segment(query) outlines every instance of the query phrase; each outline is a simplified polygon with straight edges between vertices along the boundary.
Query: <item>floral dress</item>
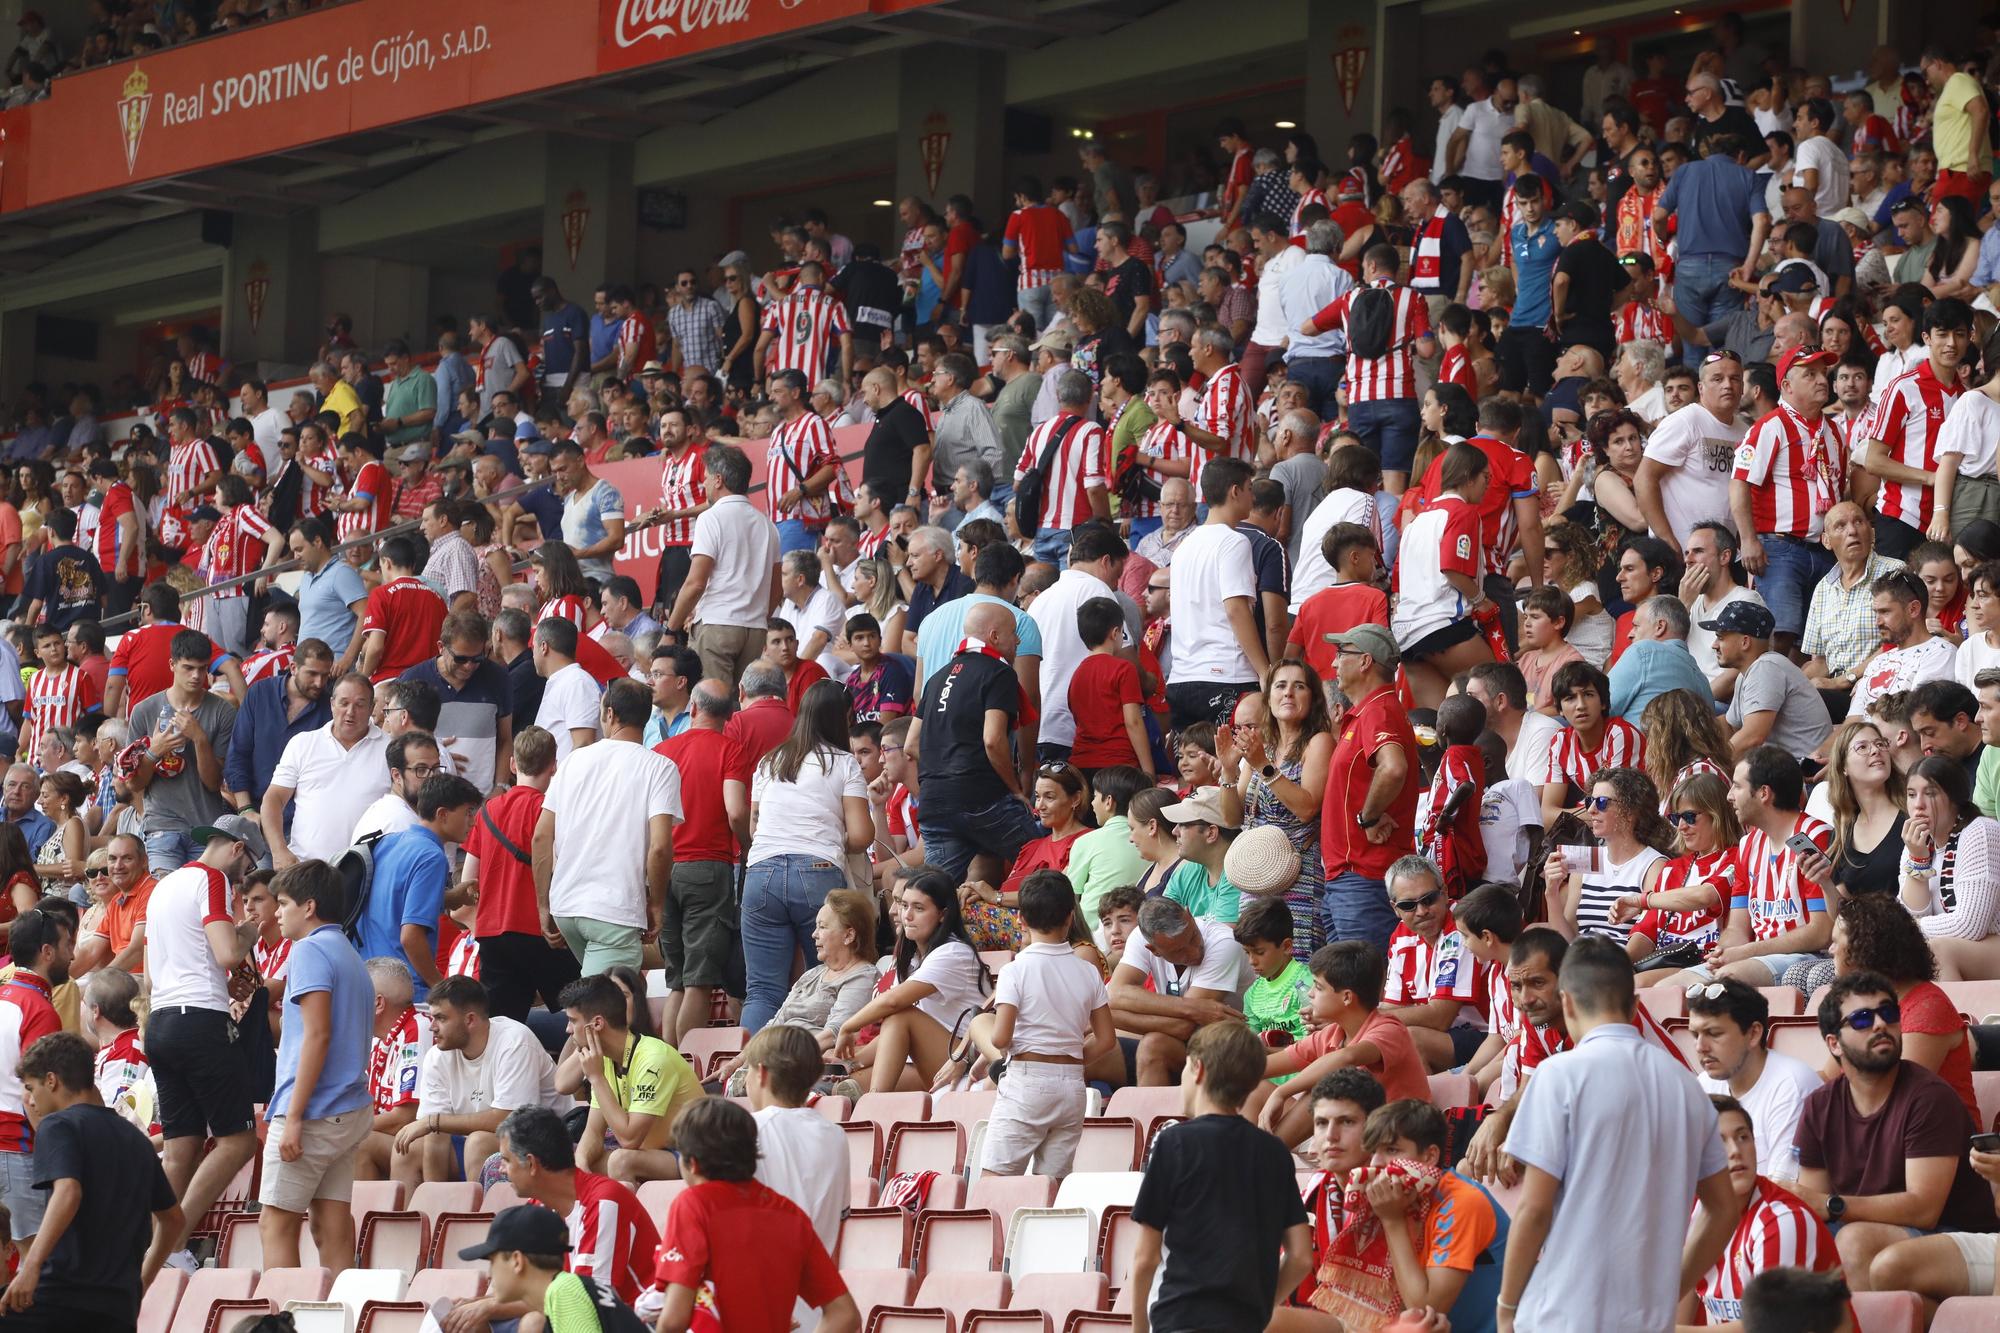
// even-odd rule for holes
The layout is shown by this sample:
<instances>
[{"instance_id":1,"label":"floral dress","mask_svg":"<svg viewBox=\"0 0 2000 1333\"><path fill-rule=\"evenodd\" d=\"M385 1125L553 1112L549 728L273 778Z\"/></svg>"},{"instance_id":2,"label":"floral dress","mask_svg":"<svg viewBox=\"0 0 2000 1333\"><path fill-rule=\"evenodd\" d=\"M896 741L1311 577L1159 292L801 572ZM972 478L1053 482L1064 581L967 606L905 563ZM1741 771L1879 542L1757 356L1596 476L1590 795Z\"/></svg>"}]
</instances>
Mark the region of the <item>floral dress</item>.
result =
<instances>
[{"instance_id":1,"label":"floral dress","mask_svg":"<svg viewBox=\"0 0 2000 1333\"><path fill-rule=\"evenodd\" d=\"M1321 819L1317 814L1309 820L1301 820L1277 797L1259 774L1251 773L1245 795L1243 830L1269 824L1282 829L1300 858L1299 879L1283 897L1294 918L1293 944L1295 957L1307 962L1315 950L1326 942L1320 908L1323 880L1320 839ZM1299 759L1276 763L1280 775L1296 784L1301 780L1304 754Z\"/></svg>"}]
</instances>

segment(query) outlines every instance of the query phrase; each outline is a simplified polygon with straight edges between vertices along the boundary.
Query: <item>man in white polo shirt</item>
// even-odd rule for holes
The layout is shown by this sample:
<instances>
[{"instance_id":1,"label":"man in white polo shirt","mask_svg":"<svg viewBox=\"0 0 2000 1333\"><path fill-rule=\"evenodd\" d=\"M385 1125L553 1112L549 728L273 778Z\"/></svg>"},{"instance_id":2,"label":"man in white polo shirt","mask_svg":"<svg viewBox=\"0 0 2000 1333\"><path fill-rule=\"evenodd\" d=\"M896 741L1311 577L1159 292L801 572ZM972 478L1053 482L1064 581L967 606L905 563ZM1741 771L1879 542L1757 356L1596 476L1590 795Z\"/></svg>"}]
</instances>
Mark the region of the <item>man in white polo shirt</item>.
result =
<instances>
[{"instance_id":1,"label":"man in white polo shirt","mask_svg":"<svg viewBox=\"0 0 2000 1333\"><path fill-rule=\"evenodd\" d=\"M199 1222L224 1187L257 1151L250 1067L231 1015L230 974L249 954L258 934L254 922L239 923L235 886L253 865L240 833L247 821L228 815L229 828L201 827L191 835L203 849L198 859L159 878L149 901L144 963L151 988L151 1014L146 1031L147 1052L158 1094L158 1117L164 1137L163 1165L191 1227ZM192 1268L193 1261L175 1256L176 1266ZM204 1154L204 1139L214 1143Z\"/></svg>"},{"instance_id":2,"label":"man in white polo shirt","mask_svg":"<svg viewBox=\"0 0 2000 1333\"><path fill-rule=\"evenodd\" d=\"M349 673L338 681L332 690L332 720L324 726L294 737L287 743L264 796L260 816L276 869L283 869L302 859L336 860L351 843L355 824L373 801L390 789L386 750L389 737L372 723L373 687L360 673ZM289 834L284 827L284 810L296 795L299 799Z\"/></svg>"},{"instance_id":3,"label":"man in white polo shirt","mask_svg":"<svg viewBox=\"0 0 2000 1333\"><path fill-rule=\"evenodd\" d=\"M694 625L690 645L702 656L705 675L735 683L745 666L763 652L766 629L774 606L780 548L776 525L747 499L752 469L748 458L739 448L717 445L705 457L704 491L712 506L696 519L691 538L689 572L665 624L668 630L684 630Z\"/></svg>"}]
</instances>

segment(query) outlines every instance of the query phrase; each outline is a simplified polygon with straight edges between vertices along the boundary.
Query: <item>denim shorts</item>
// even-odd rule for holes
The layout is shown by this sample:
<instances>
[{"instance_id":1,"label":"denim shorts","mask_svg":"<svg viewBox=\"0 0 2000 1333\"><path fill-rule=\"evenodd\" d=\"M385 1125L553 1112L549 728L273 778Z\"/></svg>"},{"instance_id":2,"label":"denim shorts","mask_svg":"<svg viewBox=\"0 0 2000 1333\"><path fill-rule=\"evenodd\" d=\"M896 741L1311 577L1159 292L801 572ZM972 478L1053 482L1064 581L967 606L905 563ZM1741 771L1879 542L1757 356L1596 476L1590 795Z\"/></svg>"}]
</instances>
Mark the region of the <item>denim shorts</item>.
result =
<instances>
[{"instance_id":1,"label":"denim shorts","mask_svg":"<svg viewBox=\"0 0 2000 1333\"><path fill-rule=\"evenodd\" d=\"M1348 427L1379 457L1383 470L1408 473L1412 466L1421 428L1419 403L1414 399L1389 399L1352 403L1348 410Z\"/></svg>"},{"instance_id":2,"label":"denim shorts","mask_svg":"<svg viewBox=\"0 0 2000 1333\"><path fill-rule=\"evenodd\" d=\"M796 550L809 550L816 549L825 524L808 524L804 519L783 519L776 523L780 538L781 554L787 554Z\"/></svg>"},{"instance_id":3,"label":"denim shorts","mask_svg":"<svg viewBox=\"0 0 2000 1333\"><path fill-rule=\"evenodd\" d=\"M49 1194L34 1186L34 1157L32 1152L0 1152L0 1198L10 1211L12 1239L18 1242L34 1236L40 1229Z\"/></svg>"}]
</instances>

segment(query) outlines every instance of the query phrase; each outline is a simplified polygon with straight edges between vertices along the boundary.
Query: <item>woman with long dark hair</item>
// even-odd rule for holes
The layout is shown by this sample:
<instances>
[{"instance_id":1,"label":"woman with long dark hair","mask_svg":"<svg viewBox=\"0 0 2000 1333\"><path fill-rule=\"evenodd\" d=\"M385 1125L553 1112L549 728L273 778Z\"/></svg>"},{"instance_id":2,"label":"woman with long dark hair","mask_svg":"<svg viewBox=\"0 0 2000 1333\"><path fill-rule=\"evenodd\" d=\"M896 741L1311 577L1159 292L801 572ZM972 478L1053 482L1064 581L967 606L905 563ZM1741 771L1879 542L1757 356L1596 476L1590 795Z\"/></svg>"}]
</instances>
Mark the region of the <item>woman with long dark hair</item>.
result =
<instances>
[{"instance_id":1,"label":"woman with long dark hair","mask_svg":"<svg viewBox=\"0 0 2000 1333\"><path fill-rule=\"evenodd\" d=\"M1971 281L1978 260L1981 241L1972 205L1966 199L1953 195L1937 198L1931 213L1931 224L1936 234L1936 241L1927 265L1924 285L1938 298L1953 297L1969 299L1978 294Z\"/></svg>"},{"instance_id":2,"label":"woman with long dark hair","mask_svg":"<svg viewBox=\"0 0 2000 1333\"><path fill-rule=\"evenodd\" d=\"M1325 941L1320 898L1322 890L1321 811L1335 741L1323 684L1311 665L1289 660L1274 667L1265 690L1260 723L1219 727L1216 740L1225 780L1220 793L1225 814L1237 814L1242 832L1264 825L1277 826L1300 857L1297 881L1283 893L1294 920L1294 953L1304 961Z\"/></svg>"},{"instance_id":3,"label":"woman with long dark hair","mask_svg":"<svg viewBox=\"0 0 2000 1333\"><path fill-rule=\"evenodd\" d=\"M2000 928L2000 822L1982 814L1973 803L1971 781L1959 761L1940 754L1919 759L1907 775L1906 796L1909 812L1904 828L1900 899L1915 916L1937 959L1939 975L1946 981L2000 979L2000 954L1984 943Z\"/></svg>"},{"instance_id":4,"label":"woman with long dark hair","mask_svg":"<svg viewBox=\"0 0 2000 1333\"><path fill-rule=\"evenodd\" d=\"M794 953L803 953L809 966L819 963L813 936L817 916L830 891L847 886L846 855L867 850L874 834L865 780L849 749L850 696L840 683L821 679L806 690L790 733L755 769L751 792L752 841L747 853L740 924L748 984L742 1024L754 1032L770 1020L788 993Z\"/></svg>"},{"instance_id":5,"label":"woman with long dark hair","mask_svg":"<svg viewBox=\"0 0 2000 1333\"><path fill-rule=\"evenodd\" d=\"M950 1055L951 1046L983 1003L989 988L985 969L969 939L951 878L936 868L923 867L902 877L895 905L902 927L893 952L893 985L841 1024L834 1046L835 1057L871 1068L871 1091L895 1091L907 1065L914 1065L914 1087L929 1089ZM880 1033L866 1048L857 1048L858 1033L879 1023Z\"/></svg>"}]
</instances>

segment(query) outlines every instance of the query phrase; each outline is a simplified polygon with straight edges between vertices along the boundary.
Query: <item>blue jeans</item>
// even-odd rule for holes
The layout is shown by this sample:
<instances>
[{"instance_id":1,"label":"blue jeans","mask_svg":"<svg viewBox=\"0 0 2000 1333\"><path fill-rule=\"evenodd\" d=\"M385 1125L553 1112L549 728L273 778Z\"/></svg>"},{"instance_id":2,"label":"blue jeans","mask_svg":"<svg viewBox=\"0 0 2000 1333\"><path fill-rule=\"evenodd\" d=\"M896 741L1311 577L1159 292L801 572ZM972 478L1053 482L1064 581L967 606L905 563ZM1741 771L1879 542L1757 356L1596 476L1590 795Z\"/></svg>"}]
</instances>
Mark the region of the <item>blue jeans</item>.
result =
<instances>
[{"instance_id":1,"label":"blue jeans","mask_svg":"<svg viewBox=\"0 0 2000 1333\"><path fill-rule=\"evenodd\" d=\"M1698 327L1729 315L1744 305L1743 296L1729 286L1729 277L1740 262L1719 254L1681 256L1675 263L1673 293L1676 307L1689 323ZM1688 365L1698 365L1706 350L1691 343L1685 349L1685 359Z\"/></svg>"},{"instance_id":2,"label":"blue jeans","mask_svg":"<svg viewBox=\"0 0 2000 1333\"><path fill-rule=\"evenodd\" d=\"M1345 356L1311 356L1286 359L1285 372L1287 380L1302 385L1308 394L1310 409L1322 420L1332 420L1338 416L1336 396L1340 387L1346 360Z\"/></svg>"},{"instance_id":3,"label":"blue jeans","mask_svg":"<svg viewBox=\"0 0 2000 1333\"><path fill-rule=\"evenodd\" d=\"M1045 832L1023 801L1010 795L982 808L959 808L927 795L920 806L918 821L928 863L945 871L955 883L961 881L974 855L986 851L1010 867L1024 845Z\"/></svg>"},{"instance_id":4,"label":"blue jeans","mask_svg":"<svg viewBox=\"0 0 2000 1333\"><path fill-rule=\"evenodd\" d=\"M1034 319L1037 335L1046 330L1051 322L1054 307L1052 286L1046 283L1038 287L1022 289L1017 292L1017 306Z\"/></svg>"},{"instance_id":5,"label":"blue jeans","mask_svg":"<svg viewBox=\"0 0 2000 1333\"><path fill-rule=\"evenodd\" d=\"M1412 466L1421 426L1419 405L1414 398L1364 401L1350 404L1348 411L1348 426L1378 456L1385 471L1408 473Z\"/></svg>"},{"instance_id":6,"label":"blue jeans","mask_svg":"<svg viewBox=\"0 0 2000 1333\"><path fill-rule=\"evenodd\" d=\"M789 553L796 550L812 550L817 548L824 525L809 525L802 519L787 519L776 522L781 542L781 553Z\"/></svg>"},{"instance_id":7,"label":"blue jeans","mask_svg":"<svg viewBox=\"0 0 2000 1333\"><path fill-rule=\"evenodd\" d=\"M1071 532L1067 529L1052 529L1042 528L1033 539L1033 555L1035 560L1054 564L1059 569L1066 569L1070 546Z\"/></svg>"},{"instance_id":8,"label":"blue jeans","mask_svg":"<svg viewBox=\"0 0 2000 1333\"><path fill-rule=\"evenodd\" d=\"M830 891L847 886L844 867L819 857L794 854L765 858L746 869L741 914L741 936L745 959L747 984L741 1022L753 1033L769 1022L789 993L794 952L802 952L809 968L819 962L812 936L817 914Z\"/></svg>"},{"instance_id":9,"label":"blue jeans","mask_svg":"<svg viewBox=\"0 0 2000 1333\"><path fill-rule=\"evenodd\" d=\"M1385 882L1347 871L1329 878L1322 892L1321 905L1327 941L1362 940L1383 951L1398 923L1393 909L1388 902Z\"/></svg>"},{"instance_id":10,"label":"blue jeans","mask_svg":"<svg viewBox=\"0 0 2000 1333\"><path fill-rule=\"evenodd\" d=\"M1836 565L1834 554L1815 541L1783 536L1769 536L1760 538L1767 558L1766 572L1754 578L1754 586L1774 616L1776 632L1796 635L1803 633L1813 588Z\"/></svg>"},{"instance_id":11,"label":"blue jeans","mask_svg":"<svg viewBox=\"0 0 2000 1333\"><path fill-rule=\"evenodd\" d=\"M196 846L188 831L158 831L145 834L144 840L148 861L148 872L157 877L186 865L198 857L203 849Z\"/></svg>"}]
</instances>

